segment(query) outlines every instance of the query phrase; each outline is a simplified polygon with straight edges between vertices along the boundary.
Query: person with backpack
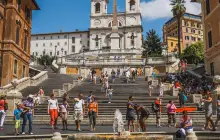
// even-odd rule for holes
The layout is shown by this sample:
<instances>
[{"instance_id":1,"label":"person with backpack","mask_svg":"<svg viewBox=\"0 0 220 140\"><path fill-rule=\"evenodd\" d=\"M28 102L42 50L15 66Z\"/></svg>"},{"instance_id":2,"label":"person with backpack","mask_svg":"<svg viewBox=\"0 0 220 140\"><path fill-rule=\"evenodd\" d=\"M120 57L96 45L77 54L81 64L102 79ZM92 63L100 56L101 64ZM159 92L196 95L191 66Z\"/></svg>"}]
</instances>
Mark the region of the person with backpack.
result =
<instances>
[{"instance_id":1,"label":"person with backpack","mask_svg":"<svg viewBox=\"0 0 220 140\"><path fill-rule=\"evenodd\" d=\"M168 120L168 127L171 127L171 121L172 119L175 127L176 125L176 118L175 117L176 113L176 109L177 109L173 101L169 101L169 102L166 107L167 108Z\"/></svg>"},{"instance_id":2,"label":"person with backpack","mask_svg":"<svg viewBox=\"0 0 220 140\"><path fill-rule=\"evenodd\" d=\"M6 96L5 95L1 95L0 100L0 130L3 130L3 127L6 115L6 111L8 110L8 101L6 100Z\"/></svg>"},{"instance_id":3,"label":"person with backpack","mask_svg":"<svg viewBox=\"0 0 220 140\"><path fill-rule=\"evenodd\" d=\"M140 113L139 123L141 128L142 132L146 132L146 124L145 123L150 114L149 110L145 107L143 106L137 106L137 112Z\"/></svg>"},{"instance_id":4,"label":"person with backpack","mask_svg":"<svg viewBox=\"0 0 220 140\"><path fill-rule=\"evenodd\" d=\"M156 112L156 127L161 127L160 123L161 113L162 109L161 111L162 100L159 98L158 97L154 103L152 103L152 110L155 114Z\"/></svg>"},{"instance_id":5,"label":"person with backpack","mask_svg":"<svg viewBox=\"0 0 220 140\"><path fill-rule=\"evenodd\" d=\"M116 82L115 81L116 75L116 73L113 68L111 73L112 79L112 83Z\"/></svg>"},{"instance_id":6,"label":"person with backpack","mask_svg":"<svg viewBox=\"0 0 220 140\"><path fill-rule=\"evenodd\" d=\"M187 111L183 111L183 115L180 119L180 122L178 126L175 127L180 128L176 133L176 138L182 139L180 138L184 139L186 138L186 134L187 132L191 132L193 131L192 120L189 116L188 117Z\"/></svg>"},{"instance_id":7,"label":"person with backpack","mask_svg":"<svg viewBox=\"0 0 220 140\"><path fill-rule=\"evenodd\" d=\"M67 125L68 111L69 106L70 107L68 103L66 98L63 98L63 102L60 106L60 116L62 120L63 130L63 131L68 129L67 127L68 123Z\"/></svg>"},{"instance_id":8,"label":"person with backpack","mask_svg":"<svg viewBox=\"0 0 220 140\"><path fill-rule=\"evenodd\" d=\"M95 100L95 98L93 95L91 99L92 101L89 103L88 108L88 113L90 125L90 131L95 131L96 123L96 119L98 116L98 104Z\"/></svg>"},{"instance_id":9,"label":"person with backpack","mask_svg":"<svg viewBox=\"0 0 220 140\"><path fill-rule=\"evenodd\" d=\"M82 122L85 110L84 103L85 105L83 98L83 94L80 93L78 96L78 98L74 98L74 103L73 107L74 105L74 110L73 117L75 121L76 125L76 131L80 132L82 131L81 128L81 122Z\"/></svg>"}]
</instances>

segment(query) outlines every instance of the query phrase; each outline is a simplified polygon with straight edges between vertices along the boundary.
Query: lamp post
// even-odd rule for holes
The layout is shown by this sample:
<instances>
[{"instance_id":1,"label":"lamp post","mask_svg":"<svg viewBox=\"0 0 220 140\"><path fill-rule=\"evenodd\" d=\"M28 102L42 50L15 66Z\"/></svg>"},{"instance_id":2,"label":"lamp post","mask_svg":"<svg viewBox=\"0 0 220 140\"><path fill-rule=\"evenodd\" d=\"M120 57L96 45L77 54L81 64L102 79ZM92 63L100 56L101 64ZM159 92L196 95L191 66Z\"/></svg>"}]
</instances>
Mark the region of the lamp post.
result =
<instances>
[{"instance_id":1,"label":"lamp post","mask_svg":"<svg viewBox=\"0 0 220 140\"><path fill-rule=\"evenodd\" d=\"M83 66L85 66L85 57L84 59L85 55L84 57L85 46L82 46L83 56Z\"/></svg>"},{"instance_id":2,"label":"lamp post","mask_svg":"<svg viewBox=\"0 0 220 140\"><path fill-rule=\"evenodd\" d=\"M57 46L55 46L55 55L54 55L56 59L56 52Z\"/></svg>"},{"instance_id":3,"label":"lamp post","mask_svg":"<svg viewBox=\"0 0 220 140\"><path fill-rule=\"evenodd\" d=\"M62 47L61 49L61 53L62 51L61 58L61 66L63 63L63 53L64 49Z\"/></svg>"}]
</instances>

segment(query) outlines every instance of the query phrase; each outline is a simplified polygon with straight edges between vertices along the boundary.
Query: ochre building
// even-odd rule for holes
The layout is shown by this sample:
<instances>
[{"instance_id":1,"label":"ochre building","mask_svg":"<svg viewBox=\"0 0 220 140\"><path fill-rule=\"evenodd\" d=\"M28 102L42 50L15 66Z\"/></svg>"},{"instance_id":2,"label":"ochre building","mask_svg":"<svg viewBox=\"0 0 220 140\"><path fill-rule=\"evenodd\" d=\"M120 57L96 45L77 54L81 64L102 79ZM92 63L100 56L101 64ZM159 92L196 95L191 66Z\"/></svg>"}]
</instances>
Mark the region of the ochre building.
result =
<instances>
[{"instance_id":1,"label":"ochre building","mask_svg":"<svg viewBox=\"0 0 220 140\"><path fill-rule=\"evenodd\" d=\"M187 47L194 43L198 41L203 41L203 34L202 17L199 15L194 15L189 13L185 13L181 20L180 31L181 36L182 44L181 44L183 48L180 50L182 51ZM170 38L168 37L177 38L174 40L177 40L178 36L178 26L177 21L175 17L174 17L165 23L165 24L163 28L163 41L166 42L171 41L169 40ZM178 45L174 45L176 46L176 49L178 49ZM173 49L173 45L171 49L168 50L172 50ZM176 41L172 42L175 43L175 42ZM168 46L169 48L169 45Z\"/></svg>"},{"instance_id":2,"label":"ochre building","mask_svg":"<svg viewBox=\"0 0 220 140\"><path fill-rule=\"evenodd\" d=\"M220 75L220 0L191 0L195 2L200 2L202 6L202 12L204 31L204 41L205 59L205 66L206 70L209 74L213 76L216 75Z\"/></svg>"},{"instance_id":3,"label":"ochre building","mask_svg":"<svg viewBox=\"0 0 220 140\"><path fill-rule=\"evenodd\" d=\"M30 48L31 35L32 21L32 10L38 10L39 8L35 0L0 0L0 49L1 47L0 54L1 57L0 62L0 72L1 86L7 85L9 83L15 78L20 79L24 77L28 77L29 75Z\"/></svg>"}]
</instances>

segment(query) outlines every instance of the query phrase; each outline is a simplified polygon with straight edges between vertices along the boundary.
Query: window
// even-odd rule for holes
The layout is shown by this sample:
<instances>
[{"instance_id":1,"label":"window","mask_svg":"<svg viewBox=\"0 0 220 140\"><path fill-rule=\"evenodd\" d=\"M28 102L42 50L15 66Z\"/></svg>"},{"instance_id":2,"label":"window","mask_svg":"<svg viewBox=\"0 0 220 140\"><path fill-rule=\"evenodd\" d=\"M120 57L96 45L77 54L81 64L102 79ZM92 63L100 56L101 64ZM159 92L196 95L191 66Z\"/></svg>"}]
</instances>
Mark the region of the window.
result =
<instances>
[{"instance_id":1,"label":"window","mask_svg":"<svg viewBox=\"0 0 220 140\"><path fill-rule=\"evenodd\" d=\"M80 34L80 37L82 37L82 34Z\"/></svg>"},{"instance_id":2,"label":"window","mask_svg":"<svg viewBox=\"0 0 220 140\"><path fill-rule=\"evenodd\" d=\"M38 52L36 52L36 56L38 56Z\"/></svg>"},{"instance_id":3,"label":"window","mask_svg":"<svg viewBox=\"0 0 220 140\"><path fill-rule=\"evenodd\" d=\"M121 21L120 23L119 21L119 27L123 26L122 25Z\"/></svg>"},{"instance_id":4,"label":"window","mask_svg":"<svg viewBox=\"0 0 220 140\"><path fill-rule=\"evenodd\" d=\"M67 38L67 35L64 35L64 38Z\"/></svg>"},{"instance_id":5,"label":"window","mask_svg":"<svg viewBox=\"0 0 220 140\"><path fill-rule=\"evenodd\" d=\"M80 39L80 44L82 44L82 41Z\"/></svg>"},{"instance_id":6,"label":"window","mask_svg":"<svg viewBox=\"0 0 220 140\"><path fill-rule=\"evenodd\" d=\"M72 46L72 52L75 52L75 46Z\"/></svg>"},{"instance_id":7,"label":"window","mask_svg":"<svg viewBox=\"0 0 220 140\"><path fill-rule=\"evenodd\" d=\"M31 18L31 11L26 5L25 10L25 18L26 20L30 20Z\"/></svg>"},{"instance_id":8,"label":"window","mask_svg":"<svg viewBox=\"0 0 220 140\"><path fill-rule=\"evenodd\" d=\"M38 40L38 37L36 37L36 40Z\"/></svg>"},{"instance_id":9,"label":"window","mask_svg":"<svg viewBox=\"0 0 220 140\"><path fill-rule=\"evenodd\" d=\"M186 28L186 32L188 33L188 28Z\"/></svg>"},{"instance_id":10,"label":"window","mask_svg":"<svg viewBox=\"0 0 220 140\"><path fill-rule=\"evenodd\" d=\"M52 52L50 52L50 56L52 56Z\"/></svg>"},{"instance_id":11,"label":"window","mask_svg":"<svg viewBox=\"0 0 220 140\"><path fill-rule=\"evenodd\" d=\"M198 31L198 34L201 34L201 31Z\"/></svg>"},{"instance_id":12,"label":"window","mask_svg":"<svg viewBox=\"0 0 220 140\"><path fill-rule=\"evenodd\" d=\"M212 46L212 31L209 31L208 34L208 43L210 49Z\"/></svg>"},{"instance_id":13,"label":"window","mask_svg":"<svg viewBox=\"0 0 220 140\"><path fill-rule=\"evenodd\" d=\"M50 38L53 39L52 35Z\"/></svg>"},{"instance_id":14,"label":"window","mask_svg":"<svg viewBox=\"0 0 220 140\"><path fill-rule=\"evenodd\" d=\"M43 43L44 48L45 47L45 43Z\"/></svg>"},{"instance_id":15,"label":"window","mask_svg":"<svg viewBox=\"0 0 220 140\"><path fill-rule=\"evenodd\" d=\"M17 0L17 7L19 14L21 11L21 0Z\"/></svg>"},{"instance_id":16,"label":"window","mask_svg":"<svg viewBox=\"0 0 220 140\"><path fill-rule=\"evenodd\" d=\"M200 24L198 22L197 24L197 28L200 28Z\"/></svg>"},{"instance_id":17,"label":"window","mask_svg":"<svg viewBox=\"0 0 220 140\"><path fill-rule=\"evenodd\" d=\"M214 68L214 63L212 63L214 62L210 63L210 68L211 76L214 76L215 75Z\"/></svg>"},{"instance_id":18,"label":"window","mask_svg":"<svg viewBox=\"0 0 220 140\"><path fill-rule=\"evenodd\" d=\"M135 11L135 0L130 0L130 11Z\"/></svg>"},{"instance_id":19,"label":"window","mask_svg":"<svg viewBox=\"0 0 220 140\"><path fill-rule=\"evenodd\" d=\"M67 42L65 42L64 45L67 45Z\"/></svg>"},{"instance_id":20,"label":"window","mask_svg":"<svg viewBox=\"0 0 220 140\"><path fill-rule=\"evenodd\" d=\"M171 47L173 47L173 42L171 42Z\"/></svg>"},{"instance_id":21,"label":"window","mask_svg":"<svg viewBox=\"0 0 220 140\"><path fill-rule=\"evenodd\" d=\"M198 38L198 41L201 41L201 38Z\"/></svg>"},{"instance_id":22,"label":"window","mask_svg":"<svg viewBox=\"0 0 220 140\"><path fill-rule=\"evenodd\" d=\"M17 60L14 60L14 74L17 74Z\"/></svg>"},{"instance_id":23,"label":"window","mask_svg":"<svg viewBox=\"0 0 220 140\"><path fill-rule=\"evenodd\" d=\"M189 44L186 44L186 47L189 47Z\"/></svg>"},{"instance_id":24,"label":"window","mask_svg":"<svg viewBox=\"0 0 220 140\"><path fill-rule=\"evenodd\" d=\"M26 53L27 49L27 35L25 35L24 42L24 48L23 48Z\"/></svg>"},{"instance_id":25,"label":"window","mask_svg":"<svg viewBox=\"0 0 220 140\"><path fill-rule=\"evenodd\" d=\"M58 41L57 43L58 47L60 44Z\"/></svg>"},{"instance_id":26,"label":"window","mask_svg":"<svg viewBox=\"0 0 220 140\"><path fill-rule=\"evenodd\" d=\"M67 55L67 51L63 52L66 54L64 55Z\"/></svg>"},{"instance_id":27,"label":"window","mask_svg":"<svg viewBox=\"0 0 220 140\"><path fill-rule=\"evenodd\" d=\"M19 32L20 30L18 26L16 29L16 44L19 45Z\"/></svg>"},{"instance_id":28,"label":"window","mask_svg":"<svg viewBox=\"0 0 220 140\"><path fill-rule=\"evenodd\" d=\"M72 37L72 43L75 43L75 37Z\"/></svg>"},{"instance_id":29,"label":"window","mask_svg":"<svg viewBox=\"0 0 220 140\"><path fill-rule=\"evenodd\" d=\"M100 3L96 3L95 6L95 13L100 13L100 9L101 5Z\"/></svg>"},{"instance_id":30,"label":"window","mask_svg":"<svg viewBox=\"0 0 220 140\"><path fill-rule=\"evenodd\" d=\"M44 49L43 54L44 56L46 53Z\"/></svg>"},{"instance_id":31,"label":"window","mask_svg":"<svg viewBox=\"0 0 220 140\"><path fill-rule=\"evenodd\" d=\"M191 40L194 41L196 41L196 38L192 36L191 35Z\"/></svg>"},{"instance_id":32,"label":"window","mask_svg":"<svg viewBox=\"0 0 220 140\"><path fill-rule=\"evenodd\" d=\"M59 56L59 51L57 51L57 55Z\"/></svg>"},{"instance_id":33,"label":"window","mask_svg":"<svg viewBox=\"0 0 220 140\"><path fill-rule=\"evenodd\" d=\"M26 69L24 65L23 66L22 78L26 77L25 76L25 71Z\"/></svg>"},{"instance_id":34,"label":"window","mask_svg":"<svg viewBox=\"0 0 220 140\"><path fill-rule=\"evenodd\" d=\"M60 38L58 35L58 40Z\"/></svg>"},{"instance_id":35,"label":"window","mask_svg":"<svg viewBox=\"0 0 220 140\"><path fill-rule=\"evenodd\" d=\"M38 43L36 43L36 47L38 47Z\"/></svg>"},{"instance_id":36,"label":"window","mask_svg":"<svg viewBox=\"0 0 220 140\"><path fill-rule=\"evenodd\" d=\"M208 15L210 12L210 0L206 0L206 14Z\"/></svg>"},{"instance_id":37,"label":"window","mask_svg":"<svg viewBox=\"0 0 220 140\"><path fill-rule=\"evenodd\" d=\"M192 28L191 33L195 33L195 30L193 29Z\"/></svg>"},{"instance_id":38,"label":"window","mask_svg":"<svg viewBox=\"0 0 220 140\"><path fill-rule=\"evenodd\" d=\"M52 46L52 43L50 43L50 46Z\"/></svg>"},{"instance_id":39,"label":"window","mask_svg":"<svg viewBox=\"0 0 220 140\"><path fill-rule=\"evenodd\" d=\"M33 51L32 55L34 56L35 54Z\"/></svg>"},{"instance_id":40,"label":"window","mask_svg":"<svg viewBox=\"0 0 220 140\"><path fill-rule=\"evenodd\" d=\"M45 39L45 37L42 38Z\"/></svg>"},{"instance_id":41,"label":"window","mask_svg":"<svg viewBox=\"0 0 220 140\"><path fill-rule=\"evenodd\" d=\"M112 27L112 23L111 21L108 25L108 27Z\"/></svg>"},{"instance_id":42,"label":"window","mask_svg":"<svg viewBox=\"0 0 220 140\"><path fill-rule=\"evenodd\" d=\"M185 36L185 40L189 40L189 36Z\"/></svg>"}]
</instances>

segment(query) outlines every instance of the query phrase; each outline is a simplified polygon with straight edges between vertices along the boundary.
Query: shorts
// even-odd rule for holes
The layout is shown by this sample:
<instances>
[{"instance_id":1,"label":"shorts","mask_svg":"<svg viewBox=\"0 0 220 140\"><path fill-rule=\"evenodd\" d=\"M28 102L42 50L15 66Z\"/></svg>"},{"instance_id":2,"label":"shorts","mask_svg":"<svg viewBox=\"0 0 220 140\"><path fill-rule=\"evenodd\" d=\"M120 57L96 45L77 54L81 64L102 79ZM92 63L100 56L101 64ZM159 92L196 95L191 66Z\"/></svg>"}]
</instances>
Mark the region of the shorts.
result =
<instances>
[{"instance_id":1,"label":"shorts","mask_svg":"<svg viewBox=\"0 0 220 140\"><path fill-rule=\"evenodd\" d=\"M156 118L159 119L160 119L161 115L162 114L158 111L157 113L156 111Z\"/></svg>"},{"instance_id":2,"label":"shorts","mask_svg":"<svg viewBox=\"0 0 220 140\"><path fill-rule=\"evenodd\" d=\"M73 117L75 121L82 121L83 119L83 112L80 110L75 110L73 114Z\"/></svg>"},{"instance_id":3,"label":"shorts","mask_svg":"<svg viewBox=\"0 0 220 140\"><path fill-rule=\"evenodd\" d=\"M19 120L15 120L15 127L16 129L20 127L21 121Z\"/></svg>"},{"instance_id":4,"label":"shorts","mask_svg":"<svg viewBox=\"0 0 220 140\"><path fill-rule=\"evenodd\" d=\"M130 121L131 120L135 120L136 118L136 116L134 112L132 111L128 111L126 115L126 120Z\"/></svg>"}]
</instances>

